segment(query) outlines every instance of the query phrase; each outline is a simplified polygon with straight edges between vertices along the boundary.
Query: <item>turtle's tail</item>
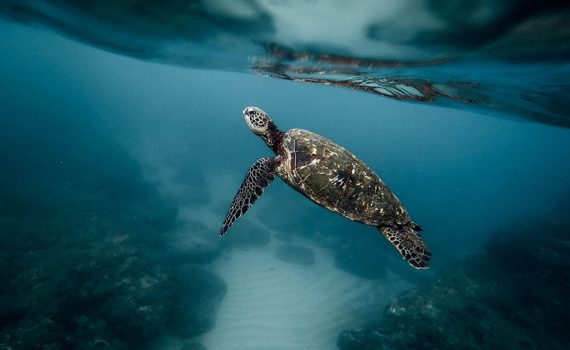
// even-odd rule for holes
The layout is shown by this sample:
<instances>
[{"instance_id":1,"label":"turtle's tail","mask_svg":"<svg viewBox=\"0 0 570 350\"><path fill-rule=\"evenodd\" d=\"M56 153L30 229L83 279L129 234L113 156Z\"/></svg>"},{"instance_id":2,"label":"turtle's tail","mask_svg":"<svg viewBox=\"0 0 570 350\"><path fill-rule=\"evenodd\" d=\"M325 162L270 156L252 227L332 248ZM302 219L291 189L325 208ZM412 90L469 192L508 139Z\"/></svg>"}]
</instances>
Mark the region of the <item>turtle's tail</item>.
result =
<instances>
[{"instance_id":1,"label":"turtle's tail","mask_svg":"<svg viewBox=\"0 0 570 350\"><path fill-rule=\"evenodd\" d=\"M421 236L416 231L421 231L421 227L412 222L410 222L402 226L390 226L378 227L378 229L400 253L405 260L413 267L417 269L425 269L429 268L431 254L428 249Z\"/></svg>"}]
</instances>

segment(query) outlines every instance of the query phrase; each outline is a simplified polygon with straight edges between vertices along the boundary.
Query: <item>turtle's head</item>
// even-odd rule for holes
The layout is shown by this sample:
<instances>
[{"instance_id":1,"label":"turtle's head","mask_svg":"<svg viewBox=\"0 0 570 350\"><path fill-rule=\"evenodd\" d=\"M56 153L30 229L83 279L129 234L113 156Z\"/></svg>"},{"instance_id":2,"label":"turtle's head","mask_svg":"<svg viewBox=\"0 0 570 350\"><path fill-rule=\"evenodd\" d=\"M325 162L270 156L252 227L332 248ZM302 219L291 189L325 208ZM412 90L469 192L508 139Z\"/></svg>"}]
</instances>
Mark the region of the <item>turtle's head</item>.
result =
<instances>
[{"instance_id":1,"label":"turtle's head","mask_svg":"<svg viewBox=\"0 0 570 350\"><path fill-rule=\"evenodd\" d=\"M246 122L251 131L260 136L268 135L272 130L276 129L275 125L269 116L261 109L257 107L251 107L251 106L244 109L243 114Z\"/></svg>"},{"instance_id":2,"label":"turtle's head","mask_svg":"<svg viewBox=\"0 0 570 350\"><path fill-rule=\"evenodd\" d=\"M277 153L280 144L284 134L277 128L270 117L260 108L251 106L244 109L243 113L245 121L252 132L261 137L272 150Z\"/></svg>"}]
</instances>

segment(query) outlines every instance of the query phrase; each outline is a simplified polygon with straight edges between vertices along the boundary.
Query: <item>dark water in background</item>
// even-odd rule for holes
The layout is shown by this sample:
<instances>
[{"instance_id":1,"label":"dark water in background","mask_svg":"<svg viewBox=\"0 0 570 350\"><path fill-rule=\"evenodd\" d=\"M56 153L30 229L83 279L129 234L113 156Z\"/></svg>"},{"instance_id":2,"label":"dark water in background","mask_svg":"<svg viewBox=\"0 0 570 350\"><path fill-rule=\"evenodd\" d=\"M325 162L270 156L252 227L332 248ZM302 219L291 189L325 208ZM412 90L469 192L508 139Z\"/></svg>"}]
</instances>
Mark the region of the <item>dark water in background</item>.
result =
<instances>
[{"instance_id":1,"label":"dark water in background","mask_svg":"<svg viewBox=\"0 0 570 350\"><path fill-rule=\"evenodd\" d=\"M423 7L448 24L430 32L422 10L406 25L386 19L381 23L392 31L368 28L379 44L313 31L305 43L301 34L276 30L288 18L306 24L308 9L278 2L240 22L215 5L170 1L159 7L151 1L121 1L112 6L80 1L2 2L0 10L11 21L0 22L0 235L0 349L112 348L191 349L256 349L513 348L568 348L568 291L570 140L568 129L568 30L564 3L546 2L540 8L524 1L495 5L479 1L481 15L471 21L454 21L454 10L426 0ZM299 126L329 137L357 154L382 176L425 230L424 236L434 255L431 271L412 271L374 229L350 222L311 203L277 180L223 240L216 233L246 170L255 160L271 153L247 128L240 113L246 104L264 107L283 130ZM351 87L340 89L242 74L251 71L262 74ZM372 85L393 100L356 91ZM335 18L335 6L307 1L304 6L318 6ZM244 0L234 11L264 6ZM80 40L80 44L48 31L45 26ZM13 23L13 19L43 26L36 28ZM460 39L451 34L454 28L464 34ZM363 19L367 11L362 9L354 18ZM167 64L150 63L126 55Z\"/></svg>"}]
</instances>

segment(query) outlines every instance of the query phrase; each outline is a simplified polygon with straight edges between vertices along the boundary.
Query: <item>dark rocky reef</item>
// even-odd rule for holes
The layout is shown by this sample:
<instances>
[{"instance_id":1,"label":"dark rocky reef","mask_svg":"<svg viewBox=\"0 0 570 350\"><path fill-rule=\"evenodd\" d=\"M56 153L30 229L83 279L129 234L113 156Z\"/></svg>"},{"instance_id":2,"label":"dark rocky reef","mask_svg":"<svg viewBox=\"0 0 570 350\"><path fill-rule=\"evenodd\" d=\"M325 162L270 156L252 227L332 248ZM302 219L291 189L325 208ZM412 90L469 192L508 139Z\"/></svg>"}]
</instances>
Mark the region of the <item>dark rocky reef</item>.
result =
<instances>
[{"instance_id":1,"label":"dark rocky reef","mask_svg":"<svg viewBox=\"0 0 570 350\"><path fill-rule=\"evenodd\" d=\"M176 201L160 194L152 184L145 181L139 164L108 136L92 126L80 125L78 120L52 119L42 116L33 123L29 120L7 119L13 126L10 137L0 134L0 162L5 165L0 186L0 271L0 349L91 349L95 348L126 349L140 348L166 332L176 332L186 338L205 332L213 326L218 305L225 292L225 283L210 271L191 265L210 261L218 255L217 248L195 241L187 250L176 255L164 245L178 230ZM181 321L177 312L182 308L190 311ZM190 225L198 235L204 228ZM178 321L184 322L184 329Z\"/></svg>"},{"instance_id":2,"label":"dark rocky reef","mask_svg":"<svg viewBox=\"0 0 570 350\"><path fill-rule=\"evenodd\" d=\"M499 232L490 238L483 253L468 257L453 267L439 273L433 281L423 288L405 292L387 306L381 318L358 330L346 330L339 335L337 345L341 350L418 349L567 349L570 345L570 336L568 332L570 296L570 263L566 257L570 252L570 221L568 217L568 203L550 216L532 224L521 225L504 232Z\"/></svg>"}]
</instances>

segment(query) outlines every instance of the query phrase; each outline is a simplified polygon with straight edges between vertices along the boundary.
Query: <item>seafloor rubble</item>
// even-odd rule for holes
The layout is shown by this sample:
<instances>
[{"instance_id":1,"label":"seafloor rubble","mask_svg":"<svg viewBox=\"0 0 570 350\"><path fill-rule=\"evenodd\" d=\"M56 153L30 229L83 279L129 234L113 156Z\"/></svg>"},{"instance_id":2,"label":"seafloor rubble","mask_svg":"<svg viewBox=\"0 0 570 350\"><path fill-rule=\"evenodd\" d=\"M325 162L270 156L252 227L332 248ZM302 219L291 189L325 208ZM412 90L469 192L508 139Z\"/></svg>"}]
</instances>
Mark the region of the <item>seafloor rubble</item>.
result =
<instances>
[{"instance_id":1,"label":"seafloor rubble","mask_svg":"<svg viewBox=\"0 0 570 350\"><path fill-rule=\"evenodd\" d=\"M547 217L536 219L531 223L512 224L509 229L498 232L489 239L482 253L468 257L438 274L434 280L421 288L407 291L387 305L382 316L361 329L344 331L338 336L337 346L343 350L418 349L568 349L570 345L570 335L568 331L570 296L570 261L566 258L570 252L570 219L568 215L569 195L561 206Z\"/></svg>"}]
</instances>

